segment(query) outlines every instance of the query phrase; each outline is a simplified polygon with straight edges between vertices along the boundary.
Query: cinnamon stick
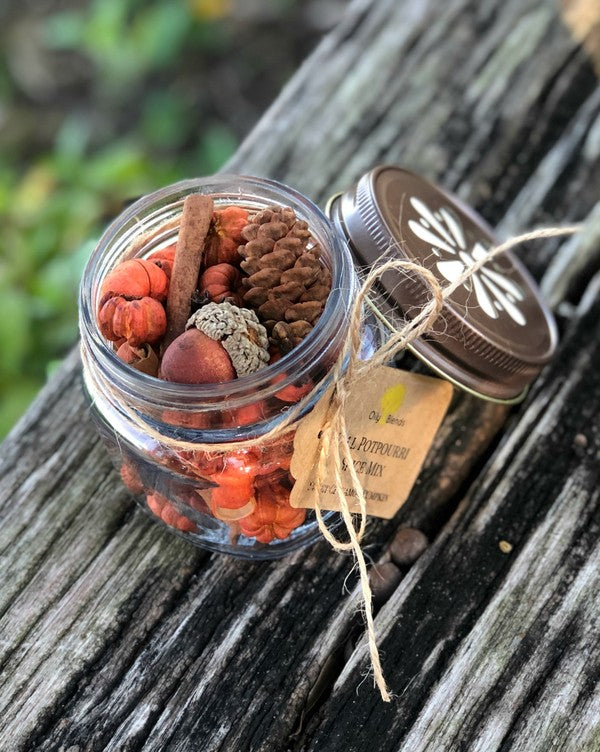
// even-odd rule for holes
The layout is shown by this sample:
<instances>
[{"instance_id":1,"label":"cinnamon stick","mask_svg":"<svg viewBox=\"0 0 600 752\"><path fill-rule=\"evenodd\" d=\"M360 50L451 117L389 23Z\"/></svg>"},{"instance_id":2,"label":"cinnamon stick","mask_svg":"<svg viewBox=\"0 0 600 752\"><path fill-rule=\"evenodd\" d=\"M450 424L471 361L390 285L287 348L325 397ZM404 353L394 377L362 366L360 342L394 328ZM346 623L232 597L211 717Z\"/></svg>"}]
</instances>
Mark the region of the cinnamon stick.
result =
<instances>
[{"instance_id":1,"label":"cinnamon stick","mask_svg":"<svg viewBox=\"0 0 600 752\"><path fill-rule=\"evenodd\" d=\"M191 298L197 284L204 248L205 240L208 232L213 211L213 199L209 196L193 193L185 198L170 283L166 309L167 315L167 330L162 343L162 351L177 337L183 332L191 310Z\"/></svg>"}]
</instances>

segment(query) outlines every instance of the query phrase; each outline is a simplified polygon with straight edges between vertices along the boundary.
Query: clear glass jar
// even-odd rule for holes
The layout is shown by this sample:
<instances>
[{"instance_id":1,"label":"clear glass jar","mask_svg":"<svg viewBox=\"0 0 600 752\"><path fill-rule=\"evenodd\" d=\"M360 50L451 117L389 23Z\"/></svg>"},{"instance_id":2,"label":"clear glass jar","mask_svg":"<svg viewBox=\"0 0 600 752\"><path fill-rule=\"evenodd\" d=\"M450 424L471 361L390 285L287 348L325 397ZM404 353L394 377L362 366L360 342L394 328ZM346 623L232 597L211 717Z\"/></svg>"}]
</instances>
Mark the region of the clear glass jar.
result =
<instances>
[{"instance_id":1,"label":"clear glass jar","mask_svg":"<svg viewBox=\"0 0 600 752\"><path fill-rule=\"evenodd\" d=\"M125 210L107 229L87 263L80 290L80 325L85 382L93 416L121 476L144 510L178 534L199 546L248 558L278 558L321 537L313 513L289 506L289 492L294 482L289 472L294 430L275 440L244 449L235 448L237 442L261 437L283 419L291 403L315 386L322 387L306 407L308 411L329 384L332 367L338 357L348 328L349 312L359 284L347 244L316 205L289 187L266 179L228 175L184 181L147 195ZM117 263L131 257L143 257L175 242L184 196L198 192L213 195L216 208L236 204L255 212L272 205L290 206L307 225L323 250L323 260L332 273L332 289L318 323L302 343L276 362L251 375L221 384L196 385L167 382L133 369L117 357L112 344L101 335L95 320L102 280ZM205 444L230 443L232 448L225 453L177 447L177 441ZM365 353L372 349L377 334L367 329ZM143 236L149 238L131 250L131 242ZM329 523L335 522L336 514L328 513Z\"/></svg>"}]
</instances>

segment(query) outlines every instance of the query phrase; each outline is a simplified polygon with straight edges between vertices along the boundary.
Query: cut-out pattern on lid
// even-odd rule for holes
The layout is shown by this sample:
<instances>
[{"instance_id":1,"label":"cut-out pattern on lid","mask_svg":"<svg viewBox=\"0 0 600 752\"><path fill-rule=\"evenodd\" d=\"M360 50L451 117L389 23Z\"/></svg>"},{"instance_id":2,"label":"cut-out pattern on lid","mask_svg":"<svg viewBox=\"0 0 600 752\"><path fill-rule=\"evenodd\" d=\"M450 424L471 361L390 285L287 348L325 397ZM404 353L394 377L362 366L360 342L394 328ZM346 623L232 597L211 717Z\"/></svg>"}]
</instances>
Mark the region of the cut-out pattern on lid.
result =
<instances>
[{"instance_id":1,"label":"cut-out pattern on lid","mask_svg":"<svg viewBox=\"0 0 600 752\"><path fill-rule=\"evenodd\" d=\"M420 239L431 246L431 250L438 259L436 267L442 277L452 284L468 269L487 255L490 246L485 246L479 241L475 241L470 248L460 218L448 207L443 206L433 210L422 199L412 196L409 202L419 216L418 221L411 219L408 223L410 230ZM487 265L482 267L463 283L463 287L469 292L473 291L480 309L493 320L504 314L509 316L517 325L524 326L527 322L519 304L526 297L518 284L507 277L499 266L492 260Z\"/></svg>"}]
</instances>

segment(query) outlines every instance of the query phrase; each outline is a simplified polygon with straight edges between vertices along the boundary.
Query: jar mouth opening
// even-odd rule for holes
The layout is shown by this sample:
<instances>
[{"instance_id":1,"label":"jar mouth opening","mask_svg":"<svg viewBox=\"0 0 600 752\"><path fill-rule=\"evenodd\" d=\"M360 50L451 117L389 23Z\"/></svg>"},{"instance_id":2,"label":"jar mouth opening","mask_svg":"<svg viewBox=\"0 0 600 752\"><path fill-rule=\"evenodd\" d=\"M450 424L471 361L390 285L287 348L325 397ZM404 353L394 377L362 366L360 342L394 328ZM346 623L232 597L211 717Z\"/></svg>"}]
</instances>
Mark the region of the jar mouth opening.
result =
<instances>
[{"instance_id":1,"label":"jar mouth opening","mask_svg":"<svg viewBox=\"0 0 600 752\"><path fill-rule=\"evenodd\" d=\"M191 407L226 399L241 405L256 399L258 393L274 388L272 379L283 376L277 382L277 390L298 381L307 364L311 365L347 326L351 307L357 290L358 281L347 244L335 231L331 222L315 204L293 188L274 180L241 175L221 174L211 177L183 180L143 196L121 213L108 227L99 240L84 269L79 293L80 325L81 336L116 387L139 399L141 394L152 403L171 404L176 401ZM291 206L300 218L307 221L312 234L323 248L323 256L332 273L332 288L319 319L305 339L277 361L252 374L219 384L186 384L166 381L133 369L118 357L108 341L102 336L96 322L96 308L101 276L122 257L135 235L144 232L144 218L164 215L161 224L170 216L180 215L184 197L193 192L209 193L214 196L216 204L249 203L260 209L272 205Z\"/></svg>"}]
</instances>

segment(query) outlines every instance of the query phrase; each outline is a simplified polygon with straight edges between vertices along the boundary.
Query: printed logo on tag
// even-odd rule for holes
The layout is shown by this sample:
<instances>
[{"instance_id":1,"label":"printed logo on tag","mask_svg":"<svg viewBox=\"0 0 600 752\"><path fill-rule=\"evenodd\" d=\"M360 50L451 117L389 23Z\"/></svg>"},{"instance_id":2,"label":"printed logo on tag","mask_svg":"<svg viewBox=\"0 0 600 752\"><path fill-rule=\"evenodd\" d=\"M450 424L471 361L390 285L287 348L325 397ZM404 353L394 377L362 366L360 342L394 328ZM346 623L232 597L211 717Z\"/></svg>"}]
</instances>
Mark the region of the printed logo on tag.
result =
<instances>
[{"instance_id":1,"label":"printed logo on tag","mask_svg":"<svg viewBox=\"0 0 600 752\"><path fill-rule=\"evenodd\" d=\"M392 517L406 500L417 478L432 442L451 401L453 389L448 381L383 366L374 369L352 387L346 403L345 413L348 443L355 469L365 494L368 514L388 519ZM293 507L314 508L317 491L321 510L340 510L331 455L326 460L319 489L316 484L319 438L334 388L328 390L309 415L302 419L295 434L291 473L296 480L289 500ZM350 511L359 511L357 495L346 461L342 455L342 486ZM340 443L333 436L332 444Z\"/></svg>"}]
</instances>

